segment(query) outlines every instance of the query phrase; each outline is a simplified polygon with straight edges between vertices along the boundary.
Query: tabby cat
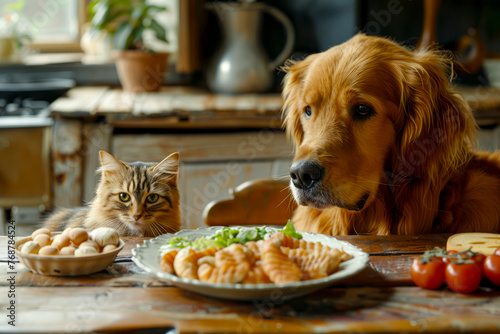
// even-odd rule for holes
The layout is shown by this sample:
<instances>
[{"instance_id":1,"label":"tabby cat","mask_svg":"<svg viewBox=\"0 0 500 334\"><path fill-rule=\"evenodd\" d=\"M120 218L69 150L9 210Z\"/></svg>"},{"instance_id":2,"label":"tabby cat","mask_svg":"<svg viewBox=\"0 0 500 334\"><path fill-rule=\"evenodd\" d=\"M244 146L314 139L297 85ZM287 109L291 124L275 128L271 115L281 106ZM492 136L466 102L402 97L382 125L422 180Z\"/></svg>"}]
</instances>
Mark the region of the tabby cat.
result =
<instances>
[{"instance_id":1,"label":"tabby cat","mask_svg":"<svg viewBox=\"0 0 500 334\"><path fill-rule=\"evenodd\" d=\"M100 151L101 168L97 171L101 172L101 178L96 192L96 196L87 207L71 209L61 209L57 211L48 218L44 225L52 231L61 231L68 227L83 227L89 231L101 227L111 227L116 229L120 236L142 236L153 237L169 232L175 232L179 230L181 225L180 210L180 198L177 183L179 164L179 153L173 153L158 164L139 162L126 164L105 151Z\"/></svg>"}]
</instances>

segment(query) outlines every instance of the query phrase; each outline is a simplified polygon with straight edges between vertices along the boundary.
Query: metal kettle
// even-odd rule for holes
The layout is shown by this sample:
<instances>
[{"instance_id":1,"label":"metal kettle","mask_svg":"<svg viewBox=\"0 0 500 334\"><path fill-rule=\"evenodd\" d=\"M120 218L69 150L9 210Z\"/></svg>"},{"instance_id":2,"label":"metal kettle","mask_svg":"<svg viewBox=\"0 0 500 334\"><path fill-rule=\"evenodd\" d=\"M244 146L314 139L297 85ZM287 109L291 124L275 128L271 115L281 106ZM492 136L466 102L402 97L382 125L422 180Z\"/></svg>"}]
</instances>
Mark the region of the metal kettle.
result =
<instances>
[{"instance_id":1,"label":"metal kettle","mask_svg":"<svg viewBox=\"0 0 500 334\"><path fill-rule=\"evenodd\" d=\"M295 39L295 35L292 23L282 12L275 8L262 3L249 2L235 3L212 3L208 8L214 10L218 17L224 36L223 43L216 52L208 67L206 75L208 88L214 92L231 94L242 93L254 93L270 91L274 82L274 70L286 60L292 50ZM262 13L267 13L273 16L285 26L287 38L283 49L275 59L270 61L259 39Z\"/></svg>"}]
</instances>

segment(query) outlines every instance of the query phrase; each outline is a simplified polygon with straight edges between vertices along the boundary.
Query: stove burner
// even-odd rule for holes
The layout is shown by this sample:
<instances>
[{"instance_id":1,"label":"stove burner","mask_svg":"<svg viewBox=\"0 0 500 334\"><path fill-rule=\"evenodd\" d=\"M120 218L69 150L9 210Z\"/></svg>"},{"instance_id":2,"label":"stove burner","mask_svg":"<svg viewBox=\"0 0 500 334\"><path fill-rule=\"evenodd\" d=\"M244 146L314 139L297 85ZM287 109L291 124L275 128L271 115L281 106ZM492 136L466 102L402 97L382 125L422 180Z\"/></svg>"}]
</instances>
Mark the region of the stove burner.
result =
<instances>
[{"instance_id":1,"label":"stove burner","mask_svg":"<svg viewBox=\"0 0 500 334\"><path fill-rule=\"evenodd\" d=\"M17 98L11 103L7 103L6 99L0 99L0 116L34 116L43 117L47 116L49 112L48 110L49 102L41 100L34 100L30 98Z\"/></svg>"}]
</instances>

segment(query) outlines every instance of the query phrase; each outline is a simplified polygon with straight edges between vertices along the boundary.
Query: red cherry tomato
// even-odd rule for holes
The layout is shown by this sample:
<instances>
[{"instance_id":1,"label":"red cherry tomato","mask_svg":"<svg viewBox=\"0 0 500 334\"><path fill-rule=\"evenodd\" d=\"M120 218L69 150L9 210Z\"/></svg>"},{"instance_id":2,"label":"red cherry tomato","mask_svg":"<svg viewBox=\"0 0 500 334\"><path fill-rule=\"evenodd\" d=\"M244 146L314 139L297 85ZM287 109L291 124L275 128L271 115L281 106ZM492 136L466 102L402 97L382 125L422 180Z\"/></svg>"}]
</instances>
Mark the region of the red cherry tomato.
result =
<instances>
[{"instance_id":1,"label":"red cherry tomato","mask_svg":"<svg viewBox=\"0 0 500 334\"><path fill-rule=\"evenodd\" d=\"M446 282L451 289L457 292L462 293L470 293L475 291L479 286L482 276L482 272L481 268L477 265L475 261L469 259L464 261L464 263L452 262L446 265L445 278Z\"/></svg>"},{"instance_id":2,"label":"red cherry tomato","mask_svg":"<svg viewBox=\"0 0 500 334\"><path fill-rule=\"evenodd\" d=\"M498 286L500 286L500 255L496 255L494 254L487 257L486 258L483 265L483 271L486 277L494 284Z\"/></svg>"},{"instance_id":3,"label":"red cherry tomato","mask_svg":"<svg viewBox=\"0 0 500 334\"><path fill-rule=\"evenodd\" d=\"M410 269L411 276L414 283L420 287L427 289L436 289L440 287L444 282L445 278L445 264L441 261L432 259L426 263L422 263L421 259L415 258Z\"/></svg>"},{"instance_id":4,"label":"red cherry tomato","mask_svg":"<svg viewBox=\"0 0 500 334\"><path fill-rule=\"evenodd\" d=\"M471 259L475 261L477 265L479 265L481 269L483 268L483 264L486 258L486 256L485 255L481 253L478 253L471 258Z\"/></svg>"},{"instance_id":5,"label":"red cherry tomato","mask_svg":"<svg viewBox=\"0 0 500 334\"><path fill-rule=\"evenodd\" d=\"M500 257L500 247L499 247L494 251L494 255L499 255Z\"/></svg>"},{"instance_id":6,"label":"red cherry tomato","mask_svg":"<svg viewBox=\"0 0 500 334\"><path fill-rule=\"evenodd\" d=\"M442 257L442 261L446 264L447 264L455 260L456 260L456 258L448 257ZM453 255L459 253L455 250L450 250L445 253L448 255Z\"/></svg>"}]
</instances>

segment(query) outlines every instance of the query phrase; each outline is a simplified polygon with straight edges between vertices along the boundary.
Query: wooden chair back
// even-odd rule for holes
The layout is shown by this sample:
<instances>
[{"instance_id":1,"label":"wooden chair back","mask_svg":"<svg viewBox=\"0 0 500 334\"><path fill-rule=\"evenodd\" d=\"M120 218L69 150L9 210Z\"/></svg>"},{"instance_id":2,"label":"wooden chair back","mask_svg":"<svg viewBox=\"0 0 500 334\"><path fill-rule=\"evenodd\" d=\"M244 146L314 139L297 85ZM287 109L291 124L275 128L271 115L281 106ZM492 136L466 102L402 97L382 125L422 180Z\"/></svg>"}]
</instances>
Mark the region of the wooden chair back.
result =
<instances>
[{"instance_id":1,"label":"wooden chair back","mask_svg":"<svg viewBox=\"0 0 500 334\"><path fill-rule=\"evenodd\" d=\"M289 179L282 179L264 178L247 181L231 191L233 198L226 200L217 200L210 203L205 207L203 214L204 222L209 226L250 225L285 225L288 220L297 206L289 189Z\"/></svg>"}]
</instances>

